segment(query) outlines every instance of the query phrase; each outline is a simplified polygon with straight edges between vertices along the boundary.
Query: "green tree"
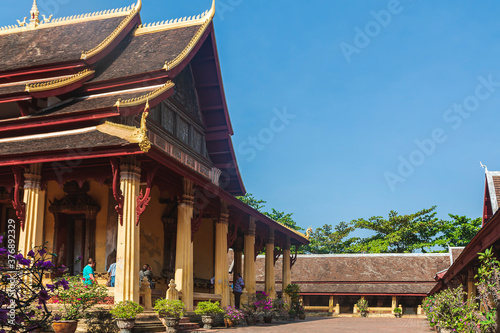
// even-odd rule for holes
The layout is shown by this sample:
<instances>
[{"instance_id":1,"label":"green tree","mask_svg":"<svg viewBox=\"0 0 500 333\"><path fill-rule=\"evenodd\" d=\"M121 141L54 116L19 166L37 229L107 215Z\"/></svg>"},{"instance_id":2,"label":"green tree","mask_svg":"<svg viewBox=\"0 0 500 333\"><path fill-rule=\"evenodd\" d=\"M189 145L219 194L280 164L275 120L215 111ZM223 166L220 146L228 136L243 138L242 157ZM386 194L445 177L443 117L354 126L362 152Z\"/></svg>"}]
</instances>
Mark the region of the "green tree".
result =
<instances>
[{"instance_id":1,"label":"green tree","mask_svg":"<svg viewBox=\"0 0 500 333\"><path fill-rule=\"evenodd\" d=\"M477 233L481 228L482 222L482 218L471 219L464 216L449 214L450 220L443 220L442 223L441 235L437 238L435 243L447 250L448 246L453 247L465 247Z\"/></svg>"},{"instance_id":2,"label":"green tree","mask_svg":"<svg viewBox=\"0 0 500 333\"><path fill-rule=\"evenodd\" d=\"M297 224L292 218L293 213L289 213L287 214L283 212L277 211L277 210L273 208L271 213L265 212L264 213L266 216L281 224L298 231L303 231L305 230L301 227L297 225Z\"/></svg>"},{"instance_id":3,"label":"green tree","mask_svg":"<svg viewBox=\"0 0 500 333\"><path fill-rule=\"evenodd\" d=\"M326 224L322 227L317 228L310 234L310 244L304 247L305 252L315 254L321 254L348 253L350 247L355 242L359 240L358 238L348 238L351 233L356 229L353 226L345 222L342 222L334 227L331 225Z\"/></svg>"},{"instance_id":4,"label":"green tree","mask_svg":"<svg viewBox=\"0 0 500 333\"><path fill-rule=\"evenodd\" d=\"M249 193L247 193L243 196L237 196L237 200L238 199L246 204L251 207L257 210L262 212L262 210L267 202L262 200L257 200L259 199L254 198L253 194Z\"/></svg>"},{"instance_id":5,"label":"green tree","mask_svg":"<svg viewBox=\"0 0 500 333\"><path fill-rule=\"evenodd\" d=\"M361 218L351 222L355 228L373 231L374 235L360 240L351 246L349 250L354 252L381 253L411 253L417 250L426 252L435 245L435 237L442 229L442 221L436 218L435 205L429 209L425 209L415 213L407 215L400 215L394 211L390 211L388 219L378 216L371 217L367 220Z\"/></svg>"}]
</instances>

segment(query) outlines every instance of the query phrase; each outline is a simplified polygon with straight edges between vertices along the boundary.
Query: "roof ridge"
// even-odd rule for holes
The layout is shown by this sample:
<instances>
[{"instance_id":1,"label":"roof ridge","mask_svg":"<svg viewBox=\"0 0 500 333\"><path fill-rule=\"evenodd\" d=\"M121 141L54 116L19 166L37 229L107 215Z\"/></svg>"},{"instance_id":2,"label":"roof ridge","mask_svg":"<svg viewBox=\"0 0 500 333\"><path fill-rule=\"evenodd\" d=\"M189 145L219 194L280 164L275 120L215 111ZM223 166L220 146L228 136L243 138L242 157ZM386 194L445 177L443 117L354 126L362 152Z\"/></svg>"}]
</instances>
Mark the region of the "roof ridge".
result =
<instances>
[{"instance_id":1,"label":"roof ridge","mask_svg":"<svg viewBox=\"0 0 500 333\"><path fill-rule=\"evenodd\" d=\"M40 29L72 24L93 20L110 18L129 15L134 11L139 11L143 2L139 1L136 5L132 5L125 7L89 13L69 16L52 19L52 15L47 19L44 15L44 20L35 26L26 25L26 19L22 22L18 20L18 25L9 25L0 27L0 35L10 34L20 32L30 31Z\"/></svg>"},{"instance_id":2,"label":"roof ridge","mask_svg":"<svg viewBox=\"0 0 500 333\"><path fill-rule=\"evenodd\" d=\"M120 97L117 101L114 106L119 107L117 108L124 107L132 107L140 105L146 103L150 100L152 100L161 95L175 86L175 84L171 81L169 81L153 91L141 96L135 98L124 100L123 101Z\"/></svg>"},{"instance_id":3,"label":"roof ridge","mask_svg":"<svg viewBox=\"0 0 500 333\"><path fill-rule=\"evenodd\" d=\"M137 29L134 34L139 35L158 32L172 29L177 28L187 27L197 25L206 24L210 22L213 18L215 14L215 0L213 0L211 8L198 15L186 16L182 18L178 18L143 24L139 25Z\"/></svg>"}]
</instances>

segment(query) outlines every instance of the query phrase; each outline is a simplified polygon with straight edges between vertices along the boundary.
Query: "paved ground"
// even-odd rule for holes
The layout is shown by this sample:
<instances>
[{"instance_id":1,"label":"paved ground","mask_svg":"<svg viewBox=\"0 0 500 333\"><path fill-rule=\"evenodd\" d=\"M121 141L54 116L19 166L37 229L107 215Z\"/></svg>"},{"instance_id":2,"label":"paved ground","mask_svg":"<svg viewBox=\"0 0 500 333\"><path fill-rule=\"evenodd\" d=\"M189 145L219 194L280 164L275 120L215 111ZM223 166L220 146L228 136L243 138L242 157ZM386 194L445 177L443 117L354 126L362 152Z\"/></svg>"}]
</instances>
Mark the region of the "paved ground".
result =
<instances>
[{"instance_id":1,"label":"paved ground","mask_svg":"<svg viewBox=\"0 0 500 333\"><path fill-rule=\"evenodd\" d=\"M435 331L431 330L427 323L427 319L407 318L315 318L309 318L305 321L299 321L266 325L267 324L261 324L257 326L243 327L239 327L235 329L221 329L215 331L223 333L225 332L244 333L252 332L259 333L289 332L296 333L328 333L332 332L347 333L430 333Z\"/></svg>"}]
</instances>

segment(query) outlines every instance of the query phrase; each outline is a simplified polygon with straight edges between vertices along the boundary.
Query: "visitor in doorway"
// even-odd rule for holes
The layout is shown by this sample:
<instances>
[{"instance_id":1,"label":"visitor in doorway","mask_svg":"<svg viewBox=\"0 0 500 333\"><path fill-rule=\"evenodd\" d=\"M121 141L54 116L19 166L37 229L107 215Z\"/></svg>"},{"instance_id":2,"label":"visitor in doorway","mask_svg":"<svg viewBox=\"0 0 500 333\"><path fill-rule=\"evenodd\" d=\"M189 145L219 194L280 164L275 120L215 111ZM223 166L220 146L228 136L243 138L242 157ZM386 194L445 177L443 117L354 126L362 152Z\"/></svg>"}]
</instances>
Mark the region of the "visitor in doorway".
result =
<instances>
[{"instance_id":1,"label":"visitor in doorway","mask_svg":"<svg viewBox=\"0 0 500 333\"><path fill-rule=\"evenodd\" d=\"M240 273L237 273L236 276L236 281L234 281L233 294L234 292L235 298L235 306L238 310L240 307L240 301L242 293L243 288L244 286L244 282L242 278Z\"/></svg>"},{"instance_id":2,"label":"visitor in doorway","mask_svg":"<svg viewBox=\"0 0 500 333\"><path fill-rule=\"evenodd\" d=\"M97 280L95 278L94 272L95 262L92 258L88 258L87 264L83 270L83 276L84 284L88 285L97 284Z\"/></svg>"},{"instance_id":3,"label":"visitor in doorway","mask_svg":"<svg viewBox=\"0 0 500 333\"><path fill-rule=\"evenodd\" d=\"M150 285L150 288L153 289L155 288L155 283L153 280L153 275L151 267L147 264L145 264L142 268L139 274L140 281L139 282L140 286L142 286L142 282L144 278L148 278L147 279Z\"/></svg>"},{"instance_id":4,"label":"visitor in doorway","mask_svg":"<svg viewBox=\"0 0 500 333\"><path fill-rule=\"evenodd\" d=\"M115 283L116 269L116 263L112 263L109 268L107 272L109 274L110 284L109 286L111 287L115 287Z\"/></svg>"}]
</instances>

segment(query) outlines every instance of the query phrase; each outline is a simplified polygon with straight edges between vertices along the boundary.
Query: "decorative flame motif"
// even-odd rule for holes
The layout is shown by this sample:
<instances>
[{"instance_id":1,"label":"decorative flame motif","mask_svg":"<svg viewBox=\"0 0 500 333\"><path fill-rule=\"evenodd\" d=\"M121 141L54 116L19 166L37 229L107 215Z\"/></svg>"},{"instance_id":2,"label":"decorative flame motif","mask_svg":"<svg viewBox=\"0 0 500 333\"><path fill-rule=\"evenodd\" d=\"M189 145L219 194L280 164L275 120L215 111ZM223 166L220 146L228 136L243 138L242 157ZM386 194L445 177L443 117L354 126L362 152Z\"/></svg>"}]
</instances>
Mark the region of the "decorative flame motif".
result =
<instances>
[{"instance_id":1,"label":"decorative flame motif","mask_svg":"<svg viewBox=\"0 0 500 333\"><path fill-rule=\"evenodd\" d=\"M96 72L93 70L87 69L76 74L66 78L49 81L40 83L28 84L26 86L25 91L29 92L46 91L55 89L72 84L94 74Z\"/></svg>"}]
</instances>

